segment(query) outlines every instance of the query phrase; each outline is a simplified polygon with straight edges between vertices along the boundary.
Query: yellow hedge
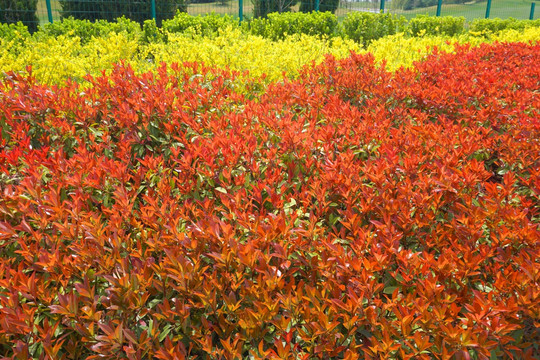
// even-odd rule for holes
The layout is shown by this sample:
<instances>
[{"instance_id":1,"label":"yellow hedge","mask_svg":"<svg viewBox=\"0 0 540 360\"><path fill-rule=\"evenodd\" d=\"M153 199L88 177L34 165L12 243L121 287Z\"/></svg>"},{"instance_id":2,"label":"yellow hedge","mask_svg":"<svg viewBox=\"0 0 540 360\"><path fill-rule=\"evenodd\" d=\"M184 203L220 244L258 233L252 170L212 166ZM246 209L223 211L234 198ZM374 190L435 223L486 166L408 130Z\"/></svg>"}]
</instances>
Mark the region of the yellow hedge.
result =
<instances>
[{"instance_id":1,"label":"yellow hedge","mask_svg":"<svg viewBox=\"0 0 540 360\"><path fill-rule=\"evenodd\" d=\"M238 29L227 29L212 37L206 37L189 34L169 34L167 43L143 44L124 33L117 34L113 33L105 37L93 38L85 45L76 36L62 36L39 39L32 37L24 41L9 41L0 39L0 72L12 71L24 71L28 65L32 66L34 74L40 82L58 84L67 79L81 81L86 74L99 75L103 70L107 71L114 63L122 60L132 65L138 73L153 69L162 62L203 62L207 65L241 71L248 71L250 76L259 78L264 82L272 81L282 78L283 74L294 77L303 65L321 62L326 54L332 54L339 58L347 57L350 51L361 52L370 51L379 62L385 61L388 69L395 70L402 66L408 67L431 52L435 47L443 51L453 51L455 43L469 43L474 46L484 42L502 41L507 42L527 42L540 40L540 28L529 28L522 31L507 30L494 34L468 33L457 37L431 36L407 37L403 34L392 35L372 42L366 50L352 41L339 38L326 38L304 35L294 35L279 41L273 41L257 36L244 33Z\"/></svg>"},{"instance_id":2,"label":"yellow hedge","mask_svg":"<svg viewBox=\"0 0 540 360\"><path fill-rule=\"evenodd\" d=\"M535 27L522 30L504 30L498 33L493 34L475 33L466 33L455 37L443 36L429 36L407 37L402 33L385 37L372 42L365 51L373 53L377 61L382 62L386 62L386 68L393 71L401 67L410 67L414 62L422 59L436 48L441 51L450 52L454 51L455 44L469 44L472 46L477 46L482 43L500 42L535 42L540 41L540 28Z\"/></svg>"}]
</instances>

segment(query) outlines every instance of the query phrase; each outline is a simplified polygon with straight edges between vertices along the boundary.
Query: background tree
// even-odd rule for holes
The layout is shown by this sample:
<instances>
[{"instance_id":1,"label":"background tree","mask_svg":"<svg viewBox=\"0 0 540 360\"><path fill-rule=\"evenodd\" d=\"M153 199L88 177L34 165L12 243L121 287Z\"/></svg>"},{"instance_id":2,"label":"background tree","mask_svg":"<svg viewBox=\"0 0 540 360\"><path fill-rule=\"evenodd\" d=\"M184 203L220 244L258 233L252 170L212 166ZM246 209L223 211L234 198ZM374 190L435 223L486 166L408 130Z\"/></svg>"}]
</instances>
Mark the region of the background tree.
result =
<instances>
[{"instance_id":1,"label":"background tree","mask_svg":"<svg viewBox=\"0 0 540 360\"><path fill-rule=\"evenodd\" d=\"M37 5L37 0L0 0L0 23L16 23L20 21L27 26L30 32L37 31L39 20L36 15Z\"/></svg>"},{"instance_id":2,"label":"background tree","mask_svg":"<svg viewBox=\"0 0 540 360\"><path fill-rule=\"evenodd\" d=\"M59 0L62 9L61 14L62 18L71 17L78 19L84 19L92 21L103 19L111 21L123 16L142 24L147 20L151 18L151 0L129 0L117 1L109 0L105 1L71 0ZM159 27L162 21L173 17L177 11L187 12L187 0L156 0L156 21Z\"/></svg>"}]
</instances>

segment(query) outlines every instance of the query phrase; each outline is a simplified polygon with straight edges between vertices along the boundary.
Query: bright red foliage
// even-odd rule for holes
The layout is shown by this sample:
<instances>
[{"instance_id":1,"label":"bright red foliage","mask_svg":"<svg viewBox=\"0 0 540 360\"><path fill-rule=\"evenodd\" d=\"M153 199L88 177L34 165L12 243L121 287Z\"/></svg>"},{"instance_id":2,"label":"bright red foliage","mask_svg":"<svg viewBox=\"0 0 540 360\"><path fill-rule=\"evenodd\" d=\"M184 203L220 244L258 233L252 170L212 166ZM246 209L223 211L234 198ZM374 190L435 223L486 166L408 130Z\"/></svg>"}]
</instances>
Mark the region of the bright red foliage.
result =
<instances>
[{"instance_id":1,"label":"bright red foliage","mask_svg":"<svg viewBox=\"0 0 540 360\"><path fill-rule=\"evenodd\" d=\"M412 69L391 74L374 65L373 57L356 55L341 61L330 58L315 68L306 69L299 79L273 84L263 94L246 97L234 92L234 75L191 64L139 76L120 64L109 77L89 79L93 86L84 90L72 83L60 88L37 85L33 79L12 74L0 84L0 260L0 353L8 358L93 359L239 359L243 358L308 359L445 359L534 358L539 355L540 299L540 45L500 44L458 49L456 54L435 54Z\"/></svg>"}]
</instances>

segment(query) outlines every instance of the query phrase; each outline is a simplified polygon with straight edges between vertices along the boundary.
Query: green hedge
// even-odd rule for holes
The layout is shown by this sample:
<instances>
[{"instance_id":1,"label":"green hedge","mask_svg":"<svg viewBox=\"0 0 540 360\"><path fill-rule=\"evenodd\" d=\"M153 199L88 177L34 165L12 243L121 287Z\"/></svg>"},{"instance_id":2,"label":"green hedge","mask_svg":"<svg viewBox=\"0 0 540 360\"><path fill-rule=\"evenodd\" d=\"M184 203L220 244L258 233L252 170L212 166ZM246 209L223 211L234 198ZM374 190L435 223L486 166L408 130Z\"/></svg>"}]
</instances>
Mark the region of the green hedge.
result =
<instances>
[{"instance_id":1,"label":"green hedge","mask_svg":"<svg viewBox=\"0 0 540 360\"><path fill-rule=\"evenodd\" d=\"M72 17L50 23L44 24L37 36L51 36L56 37L61 35L76 36L80 38L83 43L87 42L93 37L100 37L112 33L119 33L124 32L130 35L134 38L139 38L142 33L139 23L126 18L125 17L119 18L114 21L98 20L94 22L87 20L78 20Z\"/></svg>"},{"instance_id":2,"label":"green hedge","mask_svg":"<svg viewBox=\"0 0 540 360\"><path fill-rule=\"evenodd\" d=\"M30 35L27 25L26 27L21 21L17 23L10 23L12 24L4 23L0 23L0 39L3 39L7 41L24 41L31 36Z\"/></svg>"},{"instance_id":3,"label":"green hedge","mask_svg":"<svg viewBox=\"0 0 540 360\"><path fill-rule=\"evenodd\" d=\"M470 25L469 31L477 32L494 33L502 30L509 29L522 30L529 27L536 27L540 26L540 19L534 20L518 20L513 18L503 19L495 18L493 19L475 19Z\"/></svg>"},{"instance_id":4,"label":"green hedge","mask_svg":"<svg viewBox=\"0 0 540 360\"><path fill-rule=\"evenodd\" d=\"M11 24L21 22L27 27L30 32L35 32L38 28L39 20L36 15L37 7L37 0L0 0L0 23Z\"/></svg>"},{"instance_id":5,"label":"green hedge","mask_svg":"<svg viewBox=\"0 0 540 360\"><path fill-rule=\"evenodd\" d=\"M336 32L338 21L336 16L329 12L313 12L309 13L269 13L267 18L257 18L248 23L247 27L252 34L259 35L274 40L283 39L286 35L299 34L333 36Z\"/></svg>"},{"instance_id":6,"label":"green hedge","mask_svg":"<svg viewBox=\"0 0 540 360\"><path fill-rule=\"evenodd\" d=\"M154 20L146 20L143 25L143 33L142 42L149 43L168 41L167 34L172 33L189 33L195 35L200 35L212 37L218 34L220 29L225 29L231 27L235 28L240 26L238 19L226 14L224 15L212 13L210 14L193 16L186 13L178 12L173 18L162 22L162 28L158 27Z\"/></svg>"},{"instance_id":7,"label":"green hedge","mask_svg":"<svg viewBox=\"0 0 540 360\"><path fill-rule=\"evenodd\" d=\"M419 15L410 20L408 24L408 31L410 35L417 36L422 34L433 35L444 35L453 36L462 33L465 28L465 17L453 17L449 16L441 17L436 17L425 15Z\"/></svg>"},{"instance_id":8,"label":"green hedge","mask_svg":"<svg viewBox=\"0 0 540 360\"><path fill-rule=\"evenodd\" d=\"M94 37L98 37L113 33L126 33L135 39L145 42L167 41L167 33L189 33L206 36L213 36L226 27L240 27L242 31L274 40L281 40L287 35L300 34L317 35L329 37L338 36L351 39L364 45L382 37L402 32L410 36L429 35L442 35L453 36L466 31L465 19L461 17L432 17L420 15L408 21L402 16L387 14L352 12L348 14L340 25L335 15L329 12L291 13L271 13L265 18L257 18L239 23L238 19L229 15L213 14L194 16L179 11L172 19L162 21L161 28L153 19L144 21L142 29L139 22L122 17L114 21L65 18L61 21L44 24L34 36L43 37L64 35L80 37L83 43ZM509 18L505 20L497 19L476 19L470 25L468 30L475 32L492 33L507 29L521 30L529 27L540 26L540 20L518 20ZM31 35L29 31L35 31L35 23L25 24L20 22L9 24L0 24L0 38L21 41Z\"/></svg>"},{"instance_id":9,"label":"green hedge","mask_svg":"<svg viewBox=\"0 0 540 360\"><path fill-rule=\"evenodd\" d=\"M395 34L404 30L407 24L405 17L396 15L377 13L352 12L347 15L342 24L342 34L346 37L362 44L366 45L373 41L382 37Z\"/></svg>"},{"instance_id":10,"label":"green hedge","mask_svg":"<svg viewBox=\"0 0 540 360\"><path fill-rule=\"evenodd\" d=\"M193 16L186 13L178 12L172 19L163 21L162 26L162 30L165 32L177 33L182 32L192 32L203 35L212 35L218 32L219 29L224 29L228 27L239 27L239 20L230 15L220 15L213 13L202 16L201 15Z\"/></svg>"}]
</instances>

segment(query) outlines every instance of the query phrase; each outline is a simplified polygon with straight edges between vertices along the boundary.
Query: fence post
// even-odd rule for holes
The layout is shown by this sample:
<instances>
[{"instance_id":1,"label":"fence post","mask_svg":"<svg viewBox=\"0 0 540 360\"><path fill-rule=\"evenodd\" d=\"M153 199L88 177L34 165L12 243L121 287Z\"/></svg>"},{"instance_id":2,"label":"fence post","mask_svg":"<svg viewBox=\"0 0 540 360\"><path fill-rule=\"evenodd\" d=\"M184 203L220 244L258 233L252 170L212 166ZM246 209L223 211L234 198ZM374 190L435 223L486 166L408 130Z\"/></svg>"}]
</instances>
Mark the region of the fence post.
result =
<instances>
[{"instance_id":1,"label":"fence post","mask_svg":"<svg viewBox=\"0 0 540 360\"><path fill-rule=\"evenodd\" d=\"M51 23L53 23L52 10L51 6L51 2L50 0L46 0L46 5L48 17L48 21Z\"/></svg>"},{"instance_id":2,"label":"fence post","mask_svg":"<svg viewBox=\"0 0 540 360\"><path fill-rule=\"evenodd\" d=\"M491 3L492 0L487 0L487 4L486 9L485 18L488 19L490 15Z\"/></svg>"},{"instance_id":3,"label":"fence post","mask_svg":"<svg viewBox=\"0 0 540 360\"><path fill-rule=\"evenodd\" d=\"M383 13L384 13L385 9L385 0L381 0L380 5L380 12Z\"/></svg>"},{"instance_id":4,"label":"fence post","mask_svg":"<svg viewBox=\"0 0 540 360\"><path fill-rule=\"evenodd\" d=\"M531 4L530 13L529 19L532 20L534 20L535 4L537 4L533 1Z\"/></svg>"},{"instance_id":5,"label":"fence post","mask_svg":"<svg viewBox=\"0 0 540 360\"><path fill-rule=\"evenodd\" d=\"M320 6L320 0L315 0L315 11L317 11L318 13Z\"/></svg>"},{"instance_id":6,"label":"fence post","mask_svg":"<svg viewBox=\"0 0 540 360\"><path fill-rule=\"evenodd\" d=\"M440 17L441 16L442 0L438 0L436 14L437 17Z\"/></svg>"},{"instance_id":7,"label":"fence post","mask_svg":"<svg viewBox=\"0 0 540 360\"><path fill-rule=\"evenodd\" d=\"M239 17L241 23L243 20L243 0L239 0Z\"/></svg>"},{"instance_id":8,"label":"fence post","mask_svg":"<svg viewBox=\"0 0 540 360\"><path fill-rule=\"evenodd\" d=\"M156 5L155 0L151 0L151 15L152 19L156 20Z\"/></svg>"}]
</instances>

